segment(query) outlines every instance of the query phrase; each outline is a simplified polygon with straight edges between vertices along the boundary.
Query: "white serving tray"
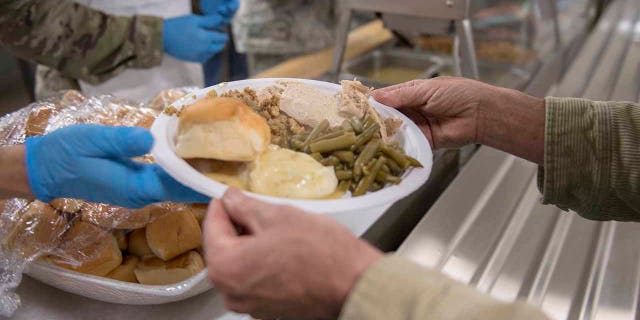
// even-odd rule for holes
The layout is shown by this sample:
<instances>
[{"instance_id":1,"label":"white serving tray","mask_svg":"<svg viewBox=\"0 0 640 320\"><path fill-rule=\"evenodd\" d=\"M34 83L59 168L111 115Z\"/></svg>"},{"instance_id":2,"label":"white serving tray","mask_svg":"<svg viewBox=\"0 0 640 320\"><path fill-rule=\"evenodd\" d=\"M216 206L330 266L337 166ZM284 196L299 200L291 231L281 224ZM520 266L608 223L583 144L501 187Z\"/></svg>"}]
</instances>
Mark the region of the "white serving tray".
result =
<instances>
[{"instance_id":1,"label":"white serving tray","mask_svg":"<svg viewBox=\"0 0 640 320\"><path fill-rule=\"evenodd\" d=\"M402 119L404 123L397 134L407 153L421 162L425 168L414 168L407 172L400 185L387 187L382 190L356 198L345 198L338 200L303 200L283 199L248 193L249 195L271 203L287 203L315 213L326 214L334 218L360 237L392 204L413 192L428 179L432 166L432 152L428 142L417 126L397 110L378 103L372 99L370 103L385 117L396 117ZM106 302L135 305L162 304L186 299L211 289L205 270L180 283L163 286L155 286L136 284L83 274L65 269L42 262L37 261L29 265L26 274L44 283L68 292ZM216 198L223 195L228 186L216 182L202 175L175 154L175 146L174 139L177 128L177 117L163 114L154 123L151 130L156 141L152 154L159 165L178 181L202 193ZM172 105L178 109L202 97L212 89L220 93L233 89L243 89L247 87L257 89L271 85L278 81L303 81L331 94L340 92L340 85L317 81L297 79L256 79L226 83L196 91L177 101Z\"/></svg>"},{"instance_id":2,"label":"white serving tray","mask_svg":"<svg viewBox=\"0 0 640 320\"><path fill-rule=\"evenodd\" d=\"M62 290L79 295L102 301L121 304L139 305L162 304L186 299L211 289L211 285L207 278L206 269L192 277L180 283L162 286L145 285L118 281L107 278L84 274L58 267L45 262L36 261L31 263L26 270L26 274L44 283Z\"/></svg>"}]
</instances>

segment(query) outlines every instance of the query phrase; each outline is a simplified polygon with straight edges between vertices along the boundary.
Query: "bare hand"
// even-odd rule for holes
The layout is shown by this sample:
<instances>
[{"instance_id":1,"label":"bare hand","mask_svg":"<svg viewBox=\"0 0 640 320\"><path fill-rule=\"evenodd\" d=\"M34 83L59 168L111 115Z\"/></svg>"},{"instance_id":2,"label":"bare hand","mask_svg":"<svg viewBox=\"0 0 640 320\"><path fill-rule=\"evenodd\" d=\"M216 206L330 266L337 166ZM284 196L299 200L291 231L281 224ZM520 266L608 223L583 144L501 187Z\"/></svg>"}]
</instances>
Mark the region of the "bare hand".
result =
<instances>
[{"instance_id":1,"label":"bare hand","mask_svg":"<svg viewBox=\"0 0 640 320\"><path fill-rule=\"evenodd\" d=\"M230 189L221 200L216 200L211 203L204 225L205 256L211 281L224 296L226 307L235 312L247 313L259 318L287 317L322 318L337 317L345 300L359 277L369 266L382 257L382 253L353 235L345 228L329 218L318 215L309 214L292 207L267 204L247 197L237 190Z\"/></svg>"},{"instance_id":2,"label":"bare hand","mask_svg":"<svg viewBox=\"0 0 640 320\"><path fill-rule=\"evenodd\" d=\"M479 143L503 150L538 163L542 161L544 145L545 104L543 99L532 97L517 91L493 86L474 80L452 77L441 77L427 80L416 80L373 91L373 97L378 101L389 106L397 108L417 124L435 149L459 147L471 143Z\"/></svg>"}]
</instances>

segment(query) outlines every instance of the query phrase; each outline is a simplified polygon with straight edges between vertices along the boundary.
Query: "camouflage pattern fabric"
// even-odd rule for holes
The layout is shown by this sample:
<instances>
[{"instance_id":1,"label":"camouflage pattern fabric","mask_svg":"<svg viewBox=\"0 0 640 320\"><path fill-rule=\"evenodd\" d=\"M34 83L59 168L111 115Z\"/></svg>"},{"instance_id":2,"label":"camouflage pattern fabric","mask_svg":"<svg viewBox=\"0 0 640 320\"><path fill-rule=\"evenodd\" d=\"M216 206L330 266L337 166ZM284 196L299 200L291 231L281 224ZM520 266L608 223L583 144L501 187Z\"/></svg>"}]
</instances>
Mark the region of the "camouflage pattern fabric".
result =
<instances>
[{"instance_id":1,"label":"camouflage pattern fabric","mask_svg":"<svg viewBox=\"0 0 640 320\"><path fill-rule=\"evenodd\" d=\"M42 100L49 97L54 96L60 92L70 90L82 91L77 80L69 77L66 77L57 70L39 64L36 69L35 80L35 96L36 100Z\"/></svg>"},{"instance_id":2,"label":"camouflage pattern fabric","mask_svg":"<svg viewBox=\"0 0 640 320\"><path fill-rule=\"evenodd\" d=\"M56 70L40 70L38 74L47 78L46 82L59 80L64 82L51 84L55 87L67 84L74 85L71 79L79 79L94 84L100 83L116 75L127 68L149 68L160 64L163 56L162 37L162 18L147 16L124 17L108 15L70 1L4 0L0 0L0 44L17 56L49 67Z\"/></svg>"},{"instance_id":3,"label":"camouflage pattern fabric","mask_svg":"<svg viewBox=\"0 0 640 320\"><path fill-rule=\"evenodd\" d=\"M306 53L325 48L333 44L335 21L335 2L331 0L241 0L241 6L233 22L233 33L238 52L252 54L286 55Z\"/></svg>"}]
</instances>

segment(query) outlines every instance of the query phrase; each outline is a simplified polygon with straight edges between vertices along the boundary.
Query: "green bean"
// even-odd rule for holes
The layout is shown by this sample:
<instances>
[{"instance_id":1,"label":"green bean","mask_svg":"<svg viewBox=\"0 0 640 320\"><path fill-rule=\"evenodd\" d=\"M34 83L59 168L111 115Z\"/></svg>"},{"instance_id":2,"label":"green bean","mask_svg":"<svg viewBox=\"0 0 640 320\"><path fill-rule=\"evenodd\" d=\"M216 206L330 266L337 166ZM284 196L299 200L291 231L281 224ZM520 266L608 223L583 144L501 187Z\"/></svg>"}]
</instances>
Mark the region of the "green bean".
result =
<instances>
[{"instance_id":1,"label":"green bean","mask_svg":"<svg viewBox=\"0 0 640 320\"><path fill-rule=\"evenodd\" d=\"M391 171L388 165L386 164L382 167L381 171L387 174L390 174L391 172Z\"/></svg>"},{"instance_id":2,"label":"green bean","mask_svg":"<svg viewBox=\"0 0 640 320\"><path fill-rule=\"evenodd\" d=\"M337 150L347 149L356 142L356 138L354 132L348 132L339 137L317 141L310 144L310 150L313 152L318 152L322 153L329 152Z\"/></svg>"},{"instance_id":3,"label":"green bean","mask_svg":"<svg viewBox=\"0 0 640 320\"><path fill-rule=\"evenodd\" d=\"M369 161L362 169L363 174L366 175L371 174L369 173L373 170L373 166L374 166L377 159L375 156L374 158Z\"/></svg>"},{"instance_id":4,"label":"green bean","mask_svg":"<svg viewBox=\"0 0 640 320\"><path fill-rule=\"evenodd\" d=\"M323 135L316 138L312 141L312 143L317 141L329 139L341 136L348 132L349 131L341 130L334 131Z\"/></svg>"},{"instance_id":5,"label":"green bean","mask_svg":"<svg viewBox=\"0 0 640 320\"><path fill-rule=\"evenodd\" d=\"M293 149L298 150L303 150L304 148L304 142L294 138L293 137L290 141L290 145Z\"/></svg>"},{"instance_id":6,"label":"green bean","mask_svg":"<svg viewBox=\"0 0 640 320\"><path fill-rule=\"evenodd\" d=\"M409 162L412 167L415 167L422 168L423 166L418 160L410 156L406 155L405 156L405 157Z\"/></svg>"},{"instance_id":7,"label":"green bean","mask_svg":"<svg viewBox=\"0 0 640 320\"><path fill-rule=\"evenodd\" d=\"M384 146L380 148L382 152L390 158L394 160L400 167L400 168L405 169L409 167L410 163L410 161L402 154L396 150L395 149Z\"/></svg>"},{"instance_id":8,"label":"green bean","mask_svg":"<svg viewBox=\"0 0 640 320\"><path fill-rule=\"evenodd\" d=\"M322 121L313 129L304 142L304 147L305 151L309 148L311 143L315 138L319 136L325 131L329 128L330 124L329 123L326 119Z\"/></svg>"},{"instance_id":9,"label":"green bean","mask_svg":"<svg viewBox=\"0 0 640 320\"><path fill-rule=\"evenodd\" d=\"M340 160L336 157L334 156L330 156L326 158L325 158L320 161L321 164L325 166L334 166L334 167L340 164Z\"/></svg>"},{"instance_id":10,"label":"green bean","mask_svg":"<svg viewBox=\"0 0 640 320\"><path fill-rule=\"evenodd\" d=\"M397 150L401 150L401 147L398 141L396 140L392 140L387 143L387 146L393 148Z\"/></svg>"},{"instance_id":11,"label":"green bean","mask_svg":"<svg viewBox=\"0 0 640 320\"><path fill-rule=\"evenodd\" d=\"M375 121L371 115L370 114L366 114L362 122L363 124L363 128L366 129L371 126L371 125L375 123Z\"/></svg>"},{"instance_id":12,"label":"green bean","mask_svg":"<svg viewBox=\"0 0 640 320\"><path fill-rule=\"evenodd\" d=\"M352 181L350 180L344 180L340 181L337 187L336 191L342 193L346 193L349 189L352 184Z\"/></svg>"},{"instance_id":13,"label":"green bean","mask_svg":"<svg viewBox=\"0 0 640 320\"><path fill-rule=\"evenodd\" d=\"M380 147L381 143L378 139L373 139L368 142L362 151L355 160L354 165L354 176L359 178L364 165L365 167L368 163L374 156L377 151Z\"/></svg>"},{"instance_id":14,"label":"green bean","mask_svg":"<svg viewBox=\"0 0 640 320\"><path fill-rule=\"evenodd\" d=\"M353 177L353 172L350 170L336 170L335 173L338 180L351 180Z\"/></svg>"},{"instance_id":15,"label":"green bean","mask_svg":"<svg viewBox=\"0 0 640 320\"><path fill-rule=\"evenodd\" d=\"M373 192L377 191L382 189L384 185L376 182L373 182L368 189L368 191Z\"/></svg>"},{"instance_id":16,"label":"green bean","mask_svg":"<svg viewBox=\"0 0 640 320\"><path fill-rule=\"evenodd\" d=\"M358 134L365 130L364 129L361 121L357 117L353 117L349 119L351 125L354 131Z\"/></svg>"},{"instance_id":17,"label":"green bean","mask_svg":"<svg viewBox=\"0 0 640 320\"><path fill-rule=\"evenodd\" d=\"M401 178L386 173L381 170L377 173L376 177L376 181L383 183L389 183L398 184L401 182Z\"/></svg>"},{"instance_id":18,"label":"green bean","mask_svg":"<svg viewBox=\"0 0 640 320\"><path fill-rule=\"evenodd\" d=\"M312 153L309 155L317 161L320 162L323 158L321 154L316 152L317 153Z\"/></svg>"},{"instance_id":19,"label":"green bean","mask_svg":"<svg viewBox=\"0 0 640 320\"><path fill-rule=\"evenodd\" d=\"M351 151L336 151L332 154L335 156L343 162L348 164L353 165L355 158L355 156L353 152Z\"/></svg>"},{"instance_id":20,"label":"green bean","mask_svg":"<svg viewBox=\"0 0 640 320\"><path fill-rule=\"evenodd\" d=\"M360 146L365 144L370 141L379 130L379 126L376 124L373 125L365 130L359 135L358 136L355 143L356 146Z\"/></svg>"},{"instance_id":21,"label":"green bean","mask_svg":"<svg viewBox=\"0 0 640 320\"><path fill-rule=\"evenodd\" d=\"M345 119L342 123L341 126L343 130L348 131L354 131L354 129L351 124L350 121Z\"/></svg>"},{"instance_id":22,"label":"green bean","mask_svg":"<svg viewBox=\"0 0 640 320\"><path fill-rule=\"evenodd\" d=\"M309 133L304 133L300 134L294 135L290 138L302 141L305 141L309 135Z\"/></svg>"},{"instance_id":23,"label":"green bean","mask_svg":"<svg viewBox=\"0 0 640 320\"><path fill-rule=\"evenodd\" d=\"M376 177L377 173L385 163L385 158L380 156L376 161L370 174L364 176L359 182L357 186L353 192L353 196L359 196L365 194L371 185L374 181Z\"/></svg>"},{"instance_id":24,"label":"green bean","mask_svg":"<svg viewBox=\"0 0 640 320\"><path fill-rule=\"evenodd\" d=\"M394 175L401 175L404 171L393 159L389 158L386 163L389 167L391 171Z\"/></svg>"}]
</instances>

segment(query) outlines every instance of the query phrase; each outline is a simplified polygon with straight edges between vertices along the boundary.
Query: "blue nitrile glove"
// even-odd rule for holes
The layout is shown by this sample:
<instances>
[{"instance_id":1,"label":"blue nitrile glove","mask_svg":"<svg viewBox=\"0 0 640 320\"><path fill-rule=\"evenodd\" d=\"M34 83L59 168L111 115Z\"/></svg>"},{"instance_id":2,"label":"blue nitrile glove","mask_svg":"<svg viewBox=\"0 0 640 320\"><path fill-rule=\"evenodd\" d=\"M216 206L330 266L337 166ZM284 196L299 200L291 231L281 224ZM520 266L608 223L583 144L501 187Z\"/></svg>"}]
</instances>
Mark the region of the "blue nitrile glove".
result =
<instances>
[{"instance_id":1,"label":"blue nitrile glove","mask_svg":"<svg viewBox=\"0 0 640 320\"><path fill-rule=\"evenodd\" d=\"M163 46L165 52L179 59L194 62L203 63L213 56L217 53L223 50L229 37L224 33L212 30L224 25L222 17L217 14L205 15L207 16L191 15L187 15L164 20L163 25Z\"/></svg>"},{"instance_id":2,"label":"blue nitrile glove","mask_svg":"<svg viewBox=\"0 0 640 320\"><path fill-rule=\"evenodd\" d=\"M200 10L206 15L211 15L218 14L223 18L223 22L226 24L230 23L232 19L239 7L239 0L200 0Z\"/></svg>"},{"instance_id":3,"label":"blue nitrile glove","mask_svg":"<svg viewBox=\"0 0 640 320\"><path fill-rule=\"evenodd\" d=\"M26 149L26 164L29 183L32 191L39 200L48 202L56 198L73 198L131 208L138 208L153 203L167 201L194 203L209 202L209 198L182 185L176 181L157 165L135 162L130 158L144 155L150 151L153 145L153 138L148 130L136 127L113 127L85 124L79 124L60 129L44 136L28 138L25 143Z\"/></svg>"}]
</instances>

